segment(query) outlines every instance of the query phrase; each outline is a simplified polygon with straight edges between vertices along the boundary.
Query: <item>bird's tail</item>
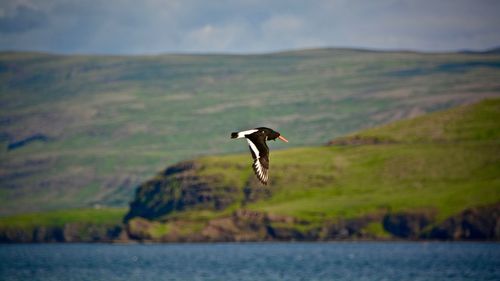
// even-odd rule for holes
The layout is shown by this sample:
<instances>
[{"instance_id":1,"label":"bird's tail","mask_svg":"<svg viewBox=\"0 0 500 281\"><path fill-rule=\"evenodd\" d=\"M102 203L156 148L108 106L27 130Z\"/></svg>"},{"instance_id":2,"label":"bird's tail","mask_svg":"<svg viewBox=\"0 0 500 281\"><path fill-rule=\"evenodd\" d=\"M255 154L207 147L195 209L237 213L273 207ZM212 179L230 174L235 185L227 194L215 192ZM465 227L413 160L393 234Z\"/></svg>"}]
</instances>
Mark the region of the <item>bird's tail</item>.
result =
<instances>
[{"instance_id":1,"label":"bird's tail","mask_svg":"<svg viewBox=\"0 0 500 281\"><path fill-rule=\"evenodd\" d=\"M232 140L233 139L238 137L238 132L232 132L231 135Z\"/></svg>"}]
</instances>

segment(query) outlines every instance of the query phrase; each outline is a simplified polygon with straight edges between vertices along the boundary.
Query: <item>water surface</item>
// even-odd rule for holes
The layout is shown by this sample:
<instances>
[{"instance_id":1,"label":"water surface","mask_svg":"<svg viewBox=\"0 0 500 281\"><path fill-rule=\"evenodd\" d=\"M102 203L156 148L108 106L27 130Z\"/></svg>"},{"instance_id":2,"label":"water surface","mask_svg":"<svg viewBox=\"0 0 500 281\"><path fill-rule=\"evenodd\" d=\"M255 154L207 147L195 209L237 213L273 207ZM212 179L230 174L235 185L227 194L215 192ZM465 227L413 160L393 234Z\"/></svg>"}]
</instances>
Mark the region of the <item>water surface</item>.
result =
<instances>
[{"instance_id":1,"label":"water surface","mask_svg":"<svg viewBox=\"0 0 500 281\"><path fill-rule=\"evenodd\" d=\"M500 243L463 243L349 242L347 243L241 243L219 244L163 244L141 245L81 244L52 244L0 245L0 280L52 280L56 281L87 280L138 280L142 281L155 280L262 280L392 280L396 281L411 280L500 280Z\"/></svg>"}]
</instances>

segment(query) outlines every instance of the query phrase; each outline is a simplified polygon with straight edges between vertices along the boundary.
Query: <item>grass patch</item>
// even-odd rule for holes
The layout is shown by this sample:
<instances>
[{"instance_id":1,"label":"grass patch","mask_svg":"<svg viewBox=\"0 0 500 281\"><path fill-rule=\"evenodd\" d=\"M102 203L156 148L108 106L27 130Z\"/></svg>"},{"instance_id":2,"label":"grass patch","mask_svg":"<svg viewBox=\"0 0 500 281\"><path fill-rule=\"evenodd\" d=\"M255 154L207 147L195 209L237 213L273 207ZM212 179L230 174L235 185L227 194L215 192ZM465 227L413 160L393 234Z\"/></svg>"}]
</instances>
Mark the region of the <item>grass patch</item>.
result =
<instances>
[{"instance_id":1,"label":"grass patch","mask_svg":"<svg viewBox=\"0 0 500 281\"><path fill-rule=\"evenodd\" d=\"M12 214L40 209L88 207L92 203L126 206L134 189L142 182L164 167L182 160L208 155L247 152L246 144L229 139L229 132L263 125L276 128L292 141L288 144L272 143L273 150L322 144L333 138L366 128L404 118L472 102L481 98L499 96L498 68L500 56L492 54L431 54L325 49L248 56L216 55L102 56L62 56L32 53L0 52L0 103L2 107L0 119L2 177L0 181L0 215ZM483 121L459 128L450 123L439 129L429 122L412 132L405 128L412 127L411 121L378 131L365 132L408 142L420 142L424 134L446 142L452 134L463 139L490 139L499 132L475 130L477 124L496 121L493 112L484 111L471 118ZM6 150L8 143L30 137L35 131L50 138L45 142L34 142L14 150ZM241 186L250 175L246 169L235 169L233 175L226 174L225 183ZM224 174L224 166L216 165L205 173ZM34 195L41 185L45 189L43 198ZM311 177L311 185L321 185L319 177ZM219 162L215 157L202 161ZM246 163L241 155L241 161L233 163ZM281 173L275 168L271 173ZM459 110L458 114L469 115Z\"/></svg>"},{"instance_id":2,"label":"grass patch","mask_svg":"<svg viewBox=\"0 0 500 281\"><path fill-rule=\"evenodd\" d=\"M500 124L489 120L500 120L500 100L488 100L475 105L460 108L357 133L356 135L382 136L397 141L389 143L346 145L295 148L286 150L271 150L270 185L272 196L245 205L249 209L273 214L290 216L313 224L338 218L348 219L364 216L371 213L408 211L413 210L431 210L436 213L438 221L456 214L468 208L500 202L500 137L496 132L500 131ZM234 185L239 190L236 196L243 196L243 189L254 177L251 167L251 157L246 153L234 155L204 157L197 160L201 166L194 171L201 177L214 177L220 179L212 185L216 189ZM224 211L192 210L169 214L166 218L206 221L229 214L242 206L240 197L236 202ZM467 129L465 134L461 128L462 124ZM428 133L436 131L440 134Z\"/></svg>"},{"instance_id":3,"label":"grass patch","mask_svg":"<svg viewBox=\"0 0 500 281\"><path fill-rule=\"evenodd\" d=\"M378 238L386 238L388 239L392 237L392 235L384 229L382 223L378 222L373 222L369 224L364 228L363 229L364 232L371 234Z\"/></svg>"},{"instance_id":4,"label":"grass patch","mask_svg":"<svg viewBox=\"0 0 500 281\"><path fill-rule=\"evenodd\" d=\"M0 227L5 227L28 228L36 226L62 226L68 223L79 223L103 225L120 225L126 212L126 208L103 208L101 209L75 209L51 211L16 215L4 217L0 217Z\"/></svg>"}]
</instances>

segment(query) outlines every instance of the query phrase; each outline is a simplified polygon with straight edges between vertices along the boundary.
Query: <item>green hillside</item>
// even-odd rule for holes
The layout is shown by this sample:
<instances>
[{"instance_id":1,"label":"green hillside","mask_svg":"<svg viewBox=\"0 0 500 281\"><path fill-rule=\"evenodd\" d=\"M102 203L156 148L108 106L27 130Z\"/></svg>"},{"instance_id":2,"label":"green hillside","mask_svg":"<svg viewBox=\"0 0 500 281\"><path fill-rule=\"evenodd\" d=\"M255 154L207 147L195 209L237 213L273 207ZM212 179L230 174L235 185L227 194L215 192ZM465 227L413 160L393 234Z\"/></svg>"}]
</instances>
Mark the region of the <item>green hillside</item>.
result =
<instances>
[{"instance_id":1,"label":"green hillside","mask_svg":"<svg viewBox=\"0 0 500 281\"><path fill-rule=\"evenodd\" d=\"M29 213L4 217L0 217L0 229L5 228L17 228L21 229L26 228L32 228L37 226L54 227L60 227L70 223L81 223L97 225L119 225L121 222L126 209L122 208L107 208L105 209L76 209L51 211L36 213Z\"/></svg>"},{"instance_id":2,"label":"green hillside","mask_svg":"<svg viewBox=\"0 0 500 281\"><path fill-rule=\"evenodd\" d=\"M289 145L275 144L274 150L293 147L324 144L327 140L365 128L491 97L500 97L500 54L427 54L404 52L376 52L341 49L320 49L259 55L170 55L148 56L66 56L32 53L0 52L0 215L69 208L85 208L97 205L124 207L132 197L134 188L167 165L201 156L247 151L244 144L228 140L228 132L259 126L276 128L292 141ZM284 192L300 201L289 213L302 214L307 205L316 201L299 200L303 194L317 195L326 181L340 177L349 185L358 186L356 175L346 173L359 165L364 165L368 174L371 163L363 161L364 149L385 164L386 153L378 146L373 148L347 147L299 148L296 152L313 150L311 153L332 155L335 161L320 166L311 184L311 189L289 187ZM289 171L299 172L299 165L281 159L310 160L284 152L273 154L273 179L277 190L289 184L281 169L290 165ZM447 155L456 150L461 151L456 157L471 157L470 166L492 160L476 156L476 147L463 144L456 148L444 145L435 154ZM406 148L403 143L397 147L417 163L422 162L418 146ZM287 197L278 192L272 199L275 210L286 209ZM243 184L237 179L248 178L249 170L241 169L232 176L237 186ZM203 158L208 174L222 158ZM247 163L247 155L227 157L237 163ZM297 178L297 187L303 179ZM420 149L427 150L423 143Z\"/></svg>"},{"instance_id":3,"label":"green hillside","mask_svg":"<svg viewBox=\"0 0 500 281\"><path fill-rule=\"evenodd\" d=\"M484 206L493 206L500 203L500 107L498 99L402 121L364 131L334 140L330 146L298 148L279 150L271 144L270 186L265 187L257 183L250 166L252 157L247 153L233 155L204 157L171 167L144 184L138 189L128 217L130 230L141 238L183 240L181 233L188 236L196 232L205 233L210 238L214 231L218 233L215 239L222 239L220 231L239 233L238 222L249 218L239 213L254 212L251 219L260 216L267 218L268 228L273 226L273 218L279 218L275 224L303 234L316 229L324 229L325 224L344 220L365 223L362 230L377 236L386 235L381 220L389 214L415 214L427 222L423 224L427 230L468 209ZM156 222L150 224L137 217L143 217ZM247 146L243 140L240 145Z\"/></svg>"},{"instance_id":4,"label":"green hillside","mask_svg":"<svg viewBox=\"0 0 500 281\"><path fill-rule=\"evenodd\" d=\"M98 209L81 209L61 210L32 213L27 213L16 215L0 217L0 243L9 243L13 242L18 243L53 242L110 242L117 239L122 231L122 221L123 215L126 210L123 208L100 208Z\"/></svg>"}]
</instances>

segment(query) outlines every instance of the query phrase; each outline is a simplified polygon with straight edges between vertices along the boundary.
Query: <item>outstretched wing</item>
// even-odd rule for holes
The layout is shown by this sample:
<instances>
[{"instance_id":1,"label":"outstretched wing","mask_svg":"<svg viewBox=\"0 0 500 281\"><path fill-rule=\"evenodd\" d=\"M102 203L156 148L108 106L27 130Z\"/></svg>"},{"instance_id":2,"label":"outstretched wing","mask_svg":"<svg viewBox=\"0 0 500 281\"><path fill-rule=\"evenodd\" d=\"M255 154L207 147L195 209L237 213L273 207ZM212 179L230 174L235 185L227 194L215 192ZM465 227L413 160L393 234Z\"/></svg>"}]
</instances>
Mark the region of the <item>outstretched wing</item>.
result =
<instances>
[{"instance_id":1,"label":"outstretched wing","mask_svg":"<svg viewBox=\"0 0 500 281\"><path fill-rule=\"evenodd\" d=\"M249 145L250 151L254 160L252 167L256 175L261 182L266 186L268 181L269 157L269 149L266 143L265 139L265 135L259 133L258 131L254 133L246 136L247 141Z\"/></svg>"}]
</instances>

